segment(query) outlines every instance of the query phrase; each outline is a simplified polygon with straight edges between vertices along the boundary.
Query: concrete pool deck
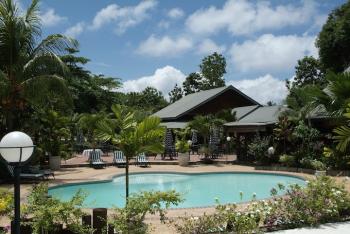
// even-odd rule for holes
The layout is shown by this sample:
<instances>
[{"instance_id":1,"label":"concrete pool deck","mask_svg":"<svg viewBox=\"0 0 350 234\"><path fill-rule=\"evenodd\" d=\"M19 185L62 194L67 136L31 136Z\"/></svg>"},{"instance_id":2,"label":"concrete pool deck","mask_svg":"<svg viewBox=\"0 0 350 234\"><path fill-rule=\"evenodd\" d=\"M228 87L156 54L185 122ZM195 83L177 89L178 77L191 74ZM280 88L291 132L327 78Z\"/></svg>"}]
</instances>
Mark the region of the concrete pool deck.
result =
<instances>
[{"instance_id":1,"label":"concrete pool deck","mask_svg":"<svg viewBox=\"0 0 350 234\"><path fill-rule=\"evenodd\" d=\"M102 169L96 169L85 167L76 167L74 168L63 168L55 173L56 180L52 179L48 181L50 186L58 185L62 184L82 182L104 180L109 179L118 174L124 174L125 168L109 167ZM183 172L190 173L213 172L239 172L237 171L246 172L263 172L274 173L273 171L269 171L255 170L255 168L250 166L245 166L226 164L202 165L192 165L188 167L181 167L177 165L152 165L147 168L143 168L132 165L130 168L130 173L137 172ZM167 217L172 218L187 215L199 216L205 213L211 213L215 211L214 207L208 207L204 208L178 209L170 209L167 213ZM161 224L158 216L148 215L146 218L146 222L152 225L152 233L176 233L173 228L166 224ZM24 202L30 190L31 186L30 184L24 184L21 186L22 190L21 197ZM314 176L307 174L300 173L282 172L279 171L275 173L283 174L300 176L306 179L310 179ZM350 181L346 180L346 187L349 192L350 190ZM335 177L337 181L341 181L346 177ZM3 219L0 224L4 223Z\"/></svg>"}]
</instances>

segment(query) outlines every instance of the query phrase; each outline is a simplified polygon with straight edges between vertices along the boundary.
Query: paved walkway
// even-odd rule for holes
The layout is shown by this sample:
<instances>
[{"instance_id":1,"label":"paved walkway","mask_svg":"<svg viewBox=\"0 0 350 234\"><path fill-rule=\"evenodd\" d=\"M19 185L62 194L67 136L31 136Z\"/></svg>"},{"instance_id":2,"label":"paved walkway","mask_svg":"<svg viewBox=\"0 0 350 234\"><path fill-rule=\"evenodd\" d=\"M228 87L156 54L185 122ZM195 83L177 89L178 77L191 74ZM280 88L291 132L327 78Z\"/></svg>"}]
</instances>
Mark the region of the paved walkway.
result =
<instances>
[{"instance_id":1,"label":"paved walkway","mask_svg":"<svg viewBox=\"0 0 350 234\"><path fill-rule=\"evenodd\" d=\"M336 223L326 224L322 225L317 228L301 228L288 230L273 232L275 234L349 234L350 232L350 222L346 222L342 223Z\"/></svg>"}]
</instances>

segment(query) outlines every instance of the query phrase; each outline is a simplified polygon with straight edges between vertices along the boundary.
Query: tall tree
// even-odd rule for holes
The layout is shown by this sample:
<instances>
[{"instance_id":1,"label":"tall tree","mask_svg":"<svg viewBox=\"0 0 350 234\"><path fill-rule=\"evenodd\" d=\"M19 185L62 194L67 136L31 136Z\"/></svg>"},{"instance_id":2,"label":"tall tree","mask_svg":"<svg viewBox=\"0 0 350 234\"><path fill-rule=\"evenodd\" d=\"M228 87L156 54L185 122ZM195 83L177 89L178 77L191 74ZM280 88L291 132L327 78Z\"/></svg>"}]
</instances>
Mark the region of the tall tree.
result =
<instances>
[{"instance_id":1,"label":"tall tree","mask_svg":"<svg viewBox=\"0 0 350 234\"><path fill-rule=\"evenodd\" d=\"M289 90L293 88L304 87L302 86L309 85L318 85L323 86L325 83L324 73L321 66L320 62L316 59L311 56L305 56L303 59L299 60L297 65L295 68L295 76L292 82L287 81L287 87Z\"/></svg>"},{"instance_id":2,"label":"tall tree","mask_svg":"<svg viewBox=\"0 0 350 234\"><path fill-rule=\"evenodd\" d=\"M176 84L175 84L174 88L169 93L170 104L171 103L173 103L182 98L183 94L182 88L180 87Z\"/></svg>"},{"instance_id":3,"label":"tall tree","mask_svg":"<svg viewBox=\"0 0 350 234\"><path fill-rule=\"evenodd\" d=\"M226 60L223 55L219 54L216 52L212 53L214 54L208 56L203 59L201 64L200 65L200 69L201 73L203 76L202 86L201 90L206 90L219 87L225 86L224 74L226 73Z\"/></svg>"},{"instance_id":4,"label":"tall tree","mask_svg":"<svg viewBox=\"0 0 350 234\"><path fill-rule=\"evenodd\" d=\"M61 57L62 61L66 64L69 69L69 73L65 77L68 86L72 94L74 103L74 111L78 113L93 113L98 112L102 110L109 110L111 105L120 101L119 93L115 92L117 88L121 87L120 79L116 78L106 77L102 75L93 75L87 70L83 67L86 63L91 61L87 58L75 55L80 51L70 48L66 50L70 53Z\"/></svg>"},{"instance_id":5,"label":"tall tree","mask_svg":"<svg viewBox=\"0 0 350 234\"><path fill-rule=\"evenodd\" d=\"M202 91L202 78L200 74L195 72L194 73L190 73L186 78L182 85L183 85L183 89L184 95L187 95L192 93L199 92L201 89Z\"/></svg>"},{"instance_id":6,"label":"tall tree","mask_svg":"<svg viewBox=\"0 0 350 234\"><path fill-rule=\"evenodd\" d=\"M17 4L12 0L0 0L0 55L0 91L1 104L6 120L7 130L9 131L20 127L19 115L29 104L41 106L45 106L55 107L58 101L70 100L64 80L60 77L66 73L67 68L58 55L64 53L66 48L77 48L77 41L58 34L54 35L50 35L42 41L36 41L41 35L39 8L38 0L33 0L27 10L22 13L18 8Z\"/></svg>"},{"instance_id":7,"label":"tall tree","mask_svg":"<svg viewBox=\"0 0 350 234\"><path fill-rule=\"evenodd\" d=\"M325 69L329 69L335 72L342 72L349 67L350 63L350 1L348 1L338 8L333 11L328 17L327 22L323 26L321 32L320 32L316 41L316 46L318 47L320 60L323 65Z\"/></svg>"}]
</instances>

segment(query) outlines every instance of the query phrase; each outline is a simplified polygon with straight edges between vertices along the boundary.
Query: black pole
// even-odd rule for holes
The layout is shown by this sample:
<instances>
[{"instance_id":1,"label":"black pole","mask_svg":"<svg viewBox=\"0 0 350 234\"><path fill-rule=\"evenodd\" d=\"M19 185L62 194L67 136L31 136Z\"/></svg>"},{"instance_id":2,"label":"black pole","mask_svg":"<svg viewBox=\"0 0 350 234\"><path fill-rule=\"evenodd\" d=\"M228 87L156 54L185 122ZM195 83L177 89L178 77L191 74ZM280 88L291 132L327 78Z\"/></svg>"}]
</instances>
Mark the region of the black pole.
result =
<instances>
[{"instance_id":1,"label":"black pole","mask_svg":"<svg viewBox=\"0 0 350 234\"><path fill-rule=\"evenodd\" d=\"M21 168L19 164L16 164L14 167L14 190L14 206L15 204L14 211L14 234L20 234L20 174Z\"/></svg>"}]
</instances>

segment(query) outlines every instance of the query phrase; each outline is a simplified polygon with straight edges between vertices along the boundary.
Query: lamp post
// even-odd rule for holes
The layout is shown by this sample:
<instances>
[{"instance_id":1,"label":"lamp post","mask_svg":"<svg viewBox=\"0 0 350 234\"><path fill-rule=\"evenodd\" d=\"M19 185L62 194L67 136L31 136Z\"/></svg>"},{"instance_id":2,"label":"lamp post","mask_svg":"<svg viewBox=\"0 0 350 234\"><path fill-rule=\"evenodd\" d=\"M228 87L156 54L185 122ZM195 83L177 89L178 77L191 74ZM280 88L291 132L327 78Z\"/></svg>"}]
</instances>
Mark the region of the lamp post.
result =
<instances>
[{"instance_id":1,"label":"lamp post","mask_svg":"<svg viewBox=\"0 0 350 234\"><path fill-rule=\"evenodd\" d=\"M4 159L8 162L9 165L14 166L14 224L13 233L20 234L20 180L21 164L26 162L29 159L33 152L34 147L33 142L30 137L26 134L18 131L14 131L7 134L1 139L0 144L0 153Z\"/></svg>"},{"instance_id":2,"label":"lamp post","mask_svg":"<svg viewBox=\"0 0 350 234\"><path fill-rule=\"evenodd\" d=\"M231 145L230 147L231 139L231 137L229 136L226 137L227 145L227 150L226 159L226 163L228 163L228 155L230 152Z\"/></svg>"}]
</instances>

